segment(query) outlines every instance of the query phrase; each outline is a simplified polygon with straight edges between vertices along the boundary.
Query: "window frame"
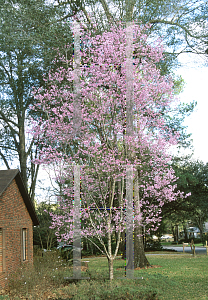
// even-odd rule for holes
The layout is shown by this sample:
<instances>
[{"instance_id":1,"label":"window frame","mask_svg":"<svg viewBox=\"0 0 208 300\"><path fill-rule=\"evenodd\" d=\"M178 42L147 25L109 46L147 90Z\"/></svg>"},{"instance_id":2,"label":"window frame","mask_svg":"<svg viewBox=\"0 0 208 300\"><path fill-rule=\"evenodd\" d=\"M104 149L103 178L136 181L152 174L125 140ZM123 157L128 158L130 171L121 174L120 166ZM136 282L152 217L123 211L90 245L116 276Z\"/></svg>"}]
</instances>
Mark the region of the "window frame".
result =
<instances>
[{"instance_id":1,"label":"window frame","mask_svg":"<svg viewBox=\"0 0 208 300\"><path fill-rule=\"evenodd\" d=\"M2 256L1 254L2 258L2 264L0 269L0 273L6 272L6 258L5 253L6 249L5 244L5 232L6 234L5 228L0 227L1 234L0 236L2 247L1 246L2 250Z\"/></svg>"},{"instance_id":2,"label":"window frame","mask_svg":"<svg viewBox=\"0 0 208 300\"><path fill-rule=\"evenodd\" d=\"M23 227L25 228L21 228L21 261L24 262L28 260L28 252L27 254L28 250L28 232L27 228Z\"/></svg>"}]
</instances>

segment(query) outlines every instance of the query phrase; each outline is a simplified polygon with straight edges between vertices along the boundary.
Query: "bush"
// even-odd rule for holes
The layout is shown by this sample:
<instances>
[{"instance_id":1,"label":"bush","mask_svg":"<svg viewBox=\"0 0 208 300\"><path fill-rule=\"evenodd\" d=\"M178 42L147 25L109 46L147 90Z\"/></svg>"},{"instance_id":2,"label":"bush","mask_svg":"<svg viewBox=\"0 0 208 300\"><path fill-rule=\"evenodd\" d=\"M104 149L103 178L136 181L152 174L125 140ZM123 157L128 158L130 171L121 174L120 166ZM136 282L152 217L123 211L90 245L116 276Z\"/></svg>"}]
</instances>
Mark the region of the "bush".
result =
<instances>
[{"instance_id":1,"label":"bush","mask_svg":"<svg viewBox=\"0 0 208 300\"><path fill-rule=\"evenodd\" d=\"M145 247L145 251L151 250L154 251L159 251L163 249L160 241L156 240L157 241L153 240L149 240L146 244Z\"/></svg>"},{"instance_id":2,"label":"bush","mask_svg":"<svg viewBox=\"0 0 208 300\"><path fill-rule=\"evenodd\" d=\"M149 286L138 285L138 282L133 280L127 283L122 280L114 279L112 284L108 278L108 268L103 269L102 263L106 265L106 261L102 260L102 262L97 260L93 267L90 268L84 275L91 278L88 280L81 280L76 283L69 283L64 277L71 277L73 269L60 258L59 251L46 251L43 256L34 256L34 266L26 269L26 265L22 266L17 272L13 274L9 280L9 296L0 296L0 299L38 299L36 300L48 299L61 300L66 299L93 300L97 299L102 300L110 299L114 300L137 299L145 299L154 300L158 299L155 291ZM123 261L114 263L118 265L124 266Z\"/></svg>"},{"instance_id":3,"label":"bush","mask_svg":"<svg viewBox=\"0 0 208 300\"><path fill-rule=\"evenodd\" d=\"M51 286L55 287L54 288L58 287L65 282L63 274L68 269L67 265L58 255L58 251L48 251L44 253L43 257L34 255L34 265L32 266L23 265L14 273L9 276L9 282L8 289L11 299L20 299L20 295L25 299L30 295L34 297L31 299L43 299L43 294L47 289L51 290ZM14 298L17 294L19 298Z\"/></svg>"},{"instance_id":4,"label":"bush","mask_svg":"<svg viewBox=\"0 0 208 300\"><path fill-rule=\"evenodd\" d=\"M91 300L104 300L108 299L115 300L120 300L133 299L154 300L158 299L156 296L156 292L149 287L141 287L143 286L138 287L135 282L130 285L126 285L123 281L117 281L111 286L109 282L99 282L93 280L88 282L81 282L77 284L77 286L79 293L74 294L73 300L81 299L86 300L90 299Z\"/></svg>"}]
</instances>

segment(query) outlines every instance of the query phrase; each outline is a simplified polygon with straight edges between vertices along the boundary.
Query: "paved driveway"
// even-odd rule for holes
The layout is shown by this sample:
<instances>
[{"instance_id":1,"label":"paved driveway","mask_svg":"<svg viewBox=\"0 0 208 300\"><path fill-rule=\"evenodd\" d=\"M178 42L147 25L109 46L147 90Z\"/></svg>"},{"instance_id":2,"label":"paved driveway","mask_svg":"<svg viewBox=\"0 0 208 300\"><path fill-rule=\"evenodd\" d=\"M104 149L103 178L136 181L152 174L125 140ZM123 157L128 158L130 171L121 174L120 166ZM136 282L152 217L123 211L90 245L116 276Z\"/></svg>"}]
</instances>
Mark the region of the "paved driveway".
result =
<instances>
[{"instance_id":1,"label":"paved driveway","mask_svg":"<svg viewBox=\"0 0 208 300\"><path fill-rule=\"evenodd\" d=\"M163 249L172 249L177 251L178 252L183 252L183 247L179 246L163 246ZM206 248L204 247L195 247L195 253L198 254L206 254ZM193 253L191 252L191 248L190 246L186 246L185 248L185 252L188 253Z\"/></svg>"}]
</instances>

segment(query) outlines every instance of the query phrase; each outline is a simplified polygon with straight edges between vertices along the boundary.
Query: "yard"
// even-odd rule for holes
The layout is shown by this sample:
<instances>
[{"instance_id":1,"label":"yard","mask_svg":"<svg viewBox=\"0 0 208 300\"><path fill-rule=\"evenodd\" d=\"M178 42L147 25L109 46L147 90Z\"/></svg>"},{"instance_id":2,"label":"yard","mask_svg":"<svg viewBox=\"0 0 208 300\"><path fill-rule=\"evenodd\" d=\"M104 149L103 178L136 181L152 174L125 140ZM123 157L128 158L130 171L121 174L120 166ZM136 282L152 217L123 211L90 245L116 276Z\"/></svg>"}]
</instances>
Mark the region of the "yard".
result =
<instances>
[{"instance_id":1,"label":"yard","mask_svg":"<svg viewBox=\"0 0 208 300\"><path fill-rule=\"evenodd\" d=\"M156 267L145 269L135 270L135 277L143 277L143 279L134 280L124 279L115 279L124 276L125 272L125 263L121 258L117 258L114 264L114 276L115 278L111 285L108 279L108 270L107 259L104 257L97 257L83 258L82 261L88 261L87 263L83 262L82 274L91 278L91 281L81 280L77 284L68 282L63 278L72 276L72 269L59 257L57 252L49 252L43 257L39 256L35 256L34 261L34 268L29 270L21 269L18 274L9 279L10 285L3 295L0 296L0 300L13 299L29 299L40 300L49 299L53 300L72 299L147 299L208 299L208 288L207 284L208 278L207 266L208 262L208 256L205 255L193 257L187 254L152 255L148 256L149 262Z\"/></svg>"}]
</instances>

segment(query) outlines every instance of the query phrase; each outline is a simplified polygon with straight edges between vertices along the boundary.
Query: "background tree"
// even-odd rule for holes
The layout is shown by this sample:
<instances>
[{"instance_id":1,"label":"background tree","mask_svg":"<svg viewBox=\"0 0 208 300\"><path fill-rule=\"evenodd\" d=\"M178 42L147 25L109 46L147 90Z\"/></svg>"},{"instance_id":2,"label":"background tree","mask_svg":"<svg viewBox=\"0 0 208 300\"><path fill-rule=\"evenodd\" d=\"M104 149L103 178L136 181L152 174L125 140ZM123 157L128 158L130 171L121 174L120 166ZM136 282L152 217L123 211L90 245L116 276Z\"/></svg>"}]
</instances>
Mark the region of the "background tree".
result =
<instances>
[{"instance_id":1,"label":"background tree","mask_svg":"<svg viewBox=\"0 0 208 300\"><path fill-rule=\"evenodd\" d=\"M52 248L57 247L57 238L55 234L55 230L50 228L52 220L52 218L49 213L49 212L53 212L57 211L57 204L47 204L43 202L37 205L36 210L36 212L40 223L39 225L34 227L33 230L33 241L34 245L38 245L41 249L51 250Z\"/></svg>"},{"instance_id":2,"label":"background tree","mask_svg":"<svg viewBox=\"0 0 208 300\"><path fill-rule=\"evenodd\" d=\"M163 210L163 217L173 220L173 224L182 223L185 230L188 221L191 221L195 226L199 228L200 232L200 236L202 240L203 234L203 227L208 218L208 165L201 162L203 161L193 160L189 157L185 157L181 158L176 157L173 161L173 167L175 171L178 178L177 182L177 186L180 191L184 191L186 194L191 192L191 195L185 199L178 198L175 202L169 203L164 205Z\"/></svg>"},{"instance_id":3,"label":"background tree","mask_svg":"<svg viewBox=\"0 0 208 300\"><path fill-rule=\"evenodd\" d=\"M82 12L86 23L90 24L94 22L93 17L96 17L96 21L99 25L100 33L105 31L109 28L109 24L113 22L115 26L117 21L127 22L126 21L136 20L144 25L149 23L152 25L148 33L155 37L161 37L166 45L166 58L165 63L167 71L171 69L172 65L176 63L177 56L182 53L206 54L208 36L207 23L208 2L205 0L190 1L186 0L175 1L153 0L155 1L128 0L124 1L120 0L113 0L109 1L101 0L92 0L83 2L79 1L72 1L66 0L60 1L54 1L58 7L63 7L68 8L69 11L75 11Z\"/></svg>"},{"instance_id":4,"label":"background tree","mask_svg":"<svg viewBox=\"0 0 208 300\"><path fill-rule=\"evenodd\" d=\"M62 22L62 16L63 12L61 8L54 8L52 4L47 4L42 0L34 1L30 0L26 1L21 0L17 1L1 1L0 10L1 25L0 26L0 89L1 93L0 104L0 157L8 169L13 165L18 164L24 184L28 188L31 199L34 200L35 189L39 167L33 164L32 160L37 157L37 146L31 136L26 133L30 125L30 117L35 115L30 109L30 105L33 105L35 100L32 94L32 86L37 87L44 86L43 73L47 74L54 56L55 51L54 47L62 48L65 52L64 46L72 37L68 23Z\"/></svg>"}]
</instances>

